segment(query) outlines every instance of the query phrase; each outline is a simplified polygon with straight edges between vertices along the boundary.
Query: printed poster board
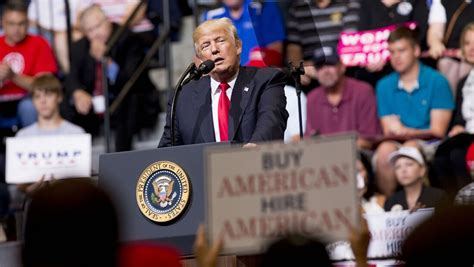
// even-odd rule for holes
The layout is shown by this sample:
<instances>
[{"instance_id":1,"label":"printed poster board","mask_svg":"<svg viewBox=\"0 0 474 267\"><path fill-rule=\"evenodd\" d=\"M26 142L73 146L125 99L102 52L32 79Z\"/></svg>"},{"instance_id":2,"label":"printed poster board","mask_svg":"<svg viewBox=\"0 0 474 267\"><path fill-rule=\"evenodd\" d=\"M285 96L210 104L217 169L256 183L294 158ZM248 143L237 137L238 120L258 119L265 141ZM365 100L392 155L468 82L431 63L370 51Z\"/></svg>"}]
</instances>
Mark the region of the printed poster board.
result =
<instances>
[{"instance_id":1,"label":"printed poster board","mask_svg":"<svg viewBox=\"0 0 474 267\"><path fill-rule=\"evenodd\" d=\"M291 144L275 143L260 144L255 148L245 149L240 147L213 149L207 150L207 193L207 208L206 215L210 240L216 240L219 236L224 239L224 253L238 254L261 253L269 241L290 231L297 231L304 234L319 236L329 240L343 240L347 238L351 226L357 226L359 214L355 181L355 158L356 152L354 135L339 136L310 139Z\"/></svg>"},{"instance_id":2,"label":"printed poster board","mask_svg":"<svg viewBox=\"0 0 474 267\"><path fill-rule=\"evenodd\" d=\"M44 175L46 180L52 177L58 179L72 177L90 177L91 173L91 136L88 134L79 134L75 135L36 136L32 137L17 137L7 138L6 143L7 147L6 152L6 182L11 184L26 183L32 183L37 181Z\"/></svg>"}]
</instances>

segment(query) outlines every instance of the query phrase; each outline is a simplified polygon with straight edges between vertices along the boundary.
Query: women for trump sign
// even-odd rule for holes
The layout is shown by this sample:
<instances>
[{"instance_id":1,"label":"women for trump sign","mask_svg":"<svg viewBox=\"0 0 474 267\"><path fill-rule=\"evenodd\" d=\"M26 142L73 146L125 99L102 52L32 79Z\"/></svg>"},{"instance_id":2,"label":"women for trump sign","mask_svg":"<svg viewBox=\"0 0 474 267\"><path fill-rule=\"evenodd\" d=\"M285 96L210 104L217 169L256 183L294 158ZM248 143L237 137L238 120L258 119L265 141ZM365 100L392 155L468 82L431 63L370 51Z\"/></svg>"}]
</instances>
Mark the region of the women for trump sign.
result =
<instances>
[{"instance_id":1,"label":"women for trump sign","mask_svg":"<svg viewBox=\"0 0 474 267\"><path fill-rule=\"evenodd\" d=\"M398 25L392 25L387 27L372 30L356 32L342 32L340 36L338 47L338 54L342 63L347 66L365 66L381 62L385 62L389 59L390 55L388 48L388 40L390 33L398 27ZM414 29L416 28L416 23L405 23L404 26Z\"/></svg>"},{"instance_id":2,"label":"women for trump sign","mask_svg":"<svg viewBox=\"0 0 474 267\"><path fill-rule=\"evenodd\" d=\"M208 151L207 160L207 207L206 216L211 239L222 237L225 243L224 252L237 254L262 252L266 244L271 240L290 232L296 232L306 235L312 235L334 240L346 239L351 227L356 226L359 214L357 203L355 180L355 136L342 136L313 139L291 144L275 143L262 144L250 149L238 148L216 148Z\"/></svg>"}]
</instances>

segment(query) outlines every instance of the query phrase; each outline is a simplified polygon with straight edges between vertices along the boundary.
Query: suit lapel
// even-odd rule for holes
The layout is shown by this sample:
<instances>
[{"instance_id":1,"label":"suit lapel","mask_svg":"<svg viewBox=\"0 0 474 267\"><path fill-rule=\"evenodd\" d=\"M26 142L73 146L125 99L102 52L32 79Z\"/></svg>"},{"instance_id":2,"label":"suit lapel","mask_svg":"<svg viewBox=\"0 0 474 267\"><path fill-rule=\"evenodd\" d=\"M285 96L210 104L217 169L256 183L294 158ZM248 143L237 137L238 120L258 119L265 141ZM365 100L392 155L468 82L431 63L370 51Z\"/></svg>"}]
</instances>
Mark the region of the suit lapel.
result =
<instances>
[{"instance_id":1,"label":"suit lapel","mask_svg":"<svg viewBox=\"0 0 474 267\"><path fill-rule=\"evenodd\" d=\"M244 113L253 90L253 84L252 79L256 70L243 67L240 67L238 76L232 92L231 103L231 108L229 116L229 125L228 132L230 139L228 140L234 140L236 134L240 126L240 122L242 117Z\"/></svg>"},{"instance_id":2,"label":"suit lapel","mask_svg":"<svg viewBox=\"0 0 474 267\"><path fill-rule=\"evenodd\" d=\"M197 85L193 88L194 92L193 105L194 113L197 116L196 127L198 127L204 142L215 142L215 137L212 116L211 94L210 81L209 75L201 79Z\"/></svg>"}]
</instances>

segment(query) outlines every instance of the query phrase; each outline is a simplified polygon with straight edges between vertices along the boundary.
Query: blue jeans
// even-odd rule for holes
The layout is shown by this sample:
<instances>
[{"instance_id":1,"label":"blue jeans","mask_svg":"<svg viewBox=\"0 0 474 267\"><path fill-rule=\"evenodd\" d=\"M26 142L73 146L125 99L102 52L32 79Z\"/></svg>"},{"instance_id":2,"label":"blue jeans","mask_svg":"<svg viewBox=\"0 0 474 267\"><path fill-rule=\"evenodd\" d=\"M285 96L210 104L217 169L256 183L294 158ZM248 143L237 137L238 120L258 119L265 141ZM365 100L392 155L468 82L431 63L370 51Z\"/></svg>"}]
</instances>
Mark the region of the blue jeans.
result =
<instances>
[{"instance_id":1,"label":"blue jeans","mask_svg":"<svg viewBox=\"0 0 474 267\"><path fill-rule=\"evenodd\" d=\"M37 121L37 113L32 101L31 97L25 97L19 102L17 112L17 116L19 120L19 123L22 128L30 125Z\"/></svg>"},{"instance_id":2,"label":"blue jeans","mask_svg":"<svg viewBox=\"0 0 474 267\"><path fill-rule=\"evenodd\" d=\"M16 107L16 113L17 114L13 115L14 111L10 111L13 113L6 113L12 115L6 115L0 114L0 128L7 129L16 126L20 128L25 127L32 124L32 123L36 122L37 118L37 114L36 110L33 105L31 97L26 97L19 101ZM14 107L13 105L9 107Z\"/></svg>"}]
</instances>

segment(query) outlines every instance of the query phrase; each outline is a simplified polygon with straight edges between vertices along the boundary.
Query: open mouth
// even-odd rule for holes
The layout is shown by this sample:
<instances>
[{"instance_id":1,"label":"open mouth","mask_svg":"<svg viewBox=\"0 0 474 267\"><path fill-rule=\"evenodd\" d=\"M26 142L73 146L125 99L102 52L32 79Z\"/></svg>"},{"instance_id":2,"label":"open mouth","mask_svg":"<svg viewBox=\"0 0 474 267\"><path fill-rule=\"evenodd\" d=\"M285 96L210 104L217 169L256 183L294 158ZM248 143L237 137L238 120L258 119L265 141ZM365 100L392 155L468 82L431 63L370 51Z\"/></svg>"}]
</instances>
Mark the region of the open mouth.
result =
<instances>
[{"instance_id":1,"label":"open mouth","mask_svg":"<svg viewBox=\"0 0 474 267\"><path fill-rule=\"evenodd\" d=\"M220 58L216 58L214 61L214 62L216 65L219 64L224 61L224 59L219 57Z\"/></svg>"}]
</instances>

